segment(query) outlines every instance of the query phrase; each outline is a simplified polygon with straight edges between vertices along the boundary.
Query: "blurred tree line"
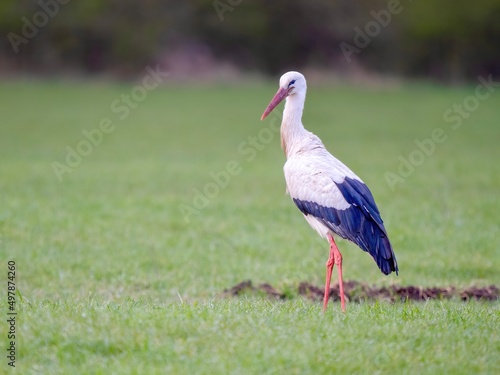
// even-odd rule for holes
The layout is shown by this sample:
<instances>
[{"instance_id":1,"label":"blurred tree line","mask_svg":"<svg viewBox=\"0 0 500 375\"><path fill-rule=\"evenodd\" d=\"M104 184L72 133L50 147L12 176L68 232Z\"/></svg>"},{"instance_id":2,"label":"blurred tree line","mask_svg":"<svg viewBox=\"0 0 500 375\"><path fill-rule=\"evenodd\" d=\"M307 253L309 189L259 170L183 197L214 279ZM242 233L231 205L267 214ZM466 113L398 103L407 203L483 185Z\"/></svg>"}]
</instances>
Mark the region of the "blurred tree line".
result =
<instances>
[{"instance_id":1,"label":"blurred tree line","mask_svg":"<svg viewBox=\"0 0 500 375\"><path fill-rule=\"evenodd\" d=\"M69 71L91 73L110 72L131 74L179 49L206 49L218 61L229 62L243 71L257 71L276 74L291 68L314 67L346 72L359 70L407 76L429 76L445 81L452 82L474 79L480 74L500 75L500 0L482 0L474 3L466 0L275 0L145 0L141 1L123 0L3 0L0 4L0 30L3 36L0 46L0 70L12 72L53 73Z\"/></svg>"}]
</instances>

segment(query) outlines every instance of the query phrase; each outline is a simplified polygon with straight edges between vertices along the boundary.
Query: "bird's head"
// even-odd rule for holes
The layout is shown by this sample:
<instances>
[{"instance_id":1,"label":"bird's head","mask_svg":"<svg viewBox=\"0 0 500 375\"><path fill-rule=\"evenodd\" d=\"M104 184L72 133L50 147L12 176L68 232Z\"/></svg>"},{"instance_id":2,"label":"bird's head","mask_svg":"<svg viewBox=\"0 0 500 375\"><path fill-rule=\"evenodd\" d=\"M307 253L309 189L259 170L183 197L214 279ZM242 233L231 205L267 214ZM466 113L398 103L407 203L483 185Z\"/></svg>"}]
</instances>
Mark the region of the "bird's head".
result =
<instances>
[{"instance_id":1,"label":"bird's head","mask_svg":"<svg viewBox=\"0 0 500 375\"><path fill-rule=\"evenodd\" d=\"M277 92L262 115L261 120L267 117L278 104L286 98L290 96L300 95L305 97L305 93L307 89L306 81L304 76L300 73L295 71L291 71L286 73L281 76L279 84L279 88Z\"/></svg>"}]
</instances>

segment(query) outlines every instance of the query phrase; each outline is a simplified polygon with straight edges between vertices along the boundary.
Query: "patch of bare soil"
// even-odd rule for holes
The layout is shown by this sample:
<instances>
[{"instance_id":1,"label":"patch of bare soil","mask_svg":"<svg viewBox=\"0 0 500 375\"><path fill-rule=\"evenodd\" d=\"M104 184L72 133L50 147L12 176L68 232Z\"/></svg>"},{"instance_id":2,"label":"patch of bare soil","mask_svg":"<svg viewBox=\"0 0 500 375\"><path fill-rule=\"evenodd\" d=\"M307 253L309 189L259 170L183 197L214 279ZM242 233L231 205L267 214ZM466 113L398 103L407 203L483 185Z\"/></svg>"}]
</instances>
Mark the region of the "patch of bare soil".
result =
<instances>
[{"instance_id":1,"label":"patch of bare soil","mask_svg":"<svg viewBox=\"0 0 500 375\"><path fill-rule=\"evenodd\" d=\"M490 301L496 301L499 297L499 288L494 285L483 287L472 287L461 289L454 286L444 287L430 287L426 288L418 286L402 286L396 285L385 287L372 287L366 284L355 281L346 281L344 284L344 291L347 301L356 302L368 300L386 300L391 302L408 300L423 301L430 299L443 299L458 298L464 301L472 299ZM268 284L261 284L257 286L253 286L252 281L248 280L242 282L223 292L223 296L237 296L245 293L262 294L272 298L283 299L290 298L290 294L281 292ZM323 299L324 289L306 282L301 282L298 287L298 294L305 297L316 301ZM339 288L338 284L334 284L330 291L330 297L333 300L339 300Z\"/></svg>"}]
</instances>

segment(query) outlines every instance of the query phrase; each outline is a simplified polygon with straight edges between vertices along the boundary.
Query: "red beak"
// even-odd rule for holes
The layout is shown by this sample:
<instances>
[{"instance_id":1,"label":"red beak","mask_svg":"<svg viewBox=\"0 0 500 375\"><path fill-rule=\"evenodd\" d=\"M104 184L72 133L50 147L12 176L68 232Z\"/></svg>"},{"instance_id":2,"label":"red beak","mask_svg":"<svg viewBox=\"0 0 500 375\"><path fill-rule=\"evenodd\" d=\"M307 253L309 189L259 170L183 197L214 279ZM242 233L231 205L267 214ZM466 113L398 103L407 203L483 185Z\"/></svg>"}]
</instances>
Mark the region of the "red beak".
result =
<instances>
[{"instance_id":1,"label":"red beak","mask_svg":"<svg viewBox=\"0 0 500 375\"><path fill-rule=\"evenodd\" d=\"M288 96L288 90L281 88L280 88L275 95L271 101L261 117L261 120L265 119L280 102Z\"/></svg>"}]
</instances>

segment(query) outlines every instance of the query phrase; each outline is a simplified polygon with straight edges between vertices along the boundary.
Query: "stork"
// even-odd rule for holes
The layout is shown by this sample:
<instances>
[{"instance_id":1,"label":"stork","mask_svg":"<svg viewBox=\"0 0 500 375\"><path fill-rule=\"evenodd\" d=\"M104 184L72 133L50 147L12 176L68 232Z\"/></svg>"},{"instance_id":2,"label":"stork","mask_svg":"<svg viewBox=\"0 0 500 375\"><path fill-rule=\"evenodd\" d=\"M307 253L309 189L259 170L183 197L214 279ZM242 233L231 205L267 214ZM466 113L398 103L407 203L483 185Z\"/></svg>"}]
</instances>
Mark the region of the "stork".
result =
<instances>
[{"instance_id":1,"label":"stork","mask_svg":"<svg viewBox=\"0 0 500 375\"><path fill-rule=\"evenodd\" d=\"M287 159L284 168L287 191L296 205L312 228L329 241L330 249L329 257L326 263L326 276L323 306L323 311L326 311L330 293L330 285L333 268L337 264L339 284L339 290L342 311L345 312L345 300L342 273L342 256L335 242L334 234L354 243L371 255L382 272L387 275L393 272L398 273L397 261L377 206L369 189L361 179L345 165L328 152L319 137L305 129L301 122L307 87L305 78L300 72L290 71L281 76L277 92L262 115L261 120L265 119L279 103L286 99L280 131L281 137L281 145Z\"/></svg>"}]
</instances>

